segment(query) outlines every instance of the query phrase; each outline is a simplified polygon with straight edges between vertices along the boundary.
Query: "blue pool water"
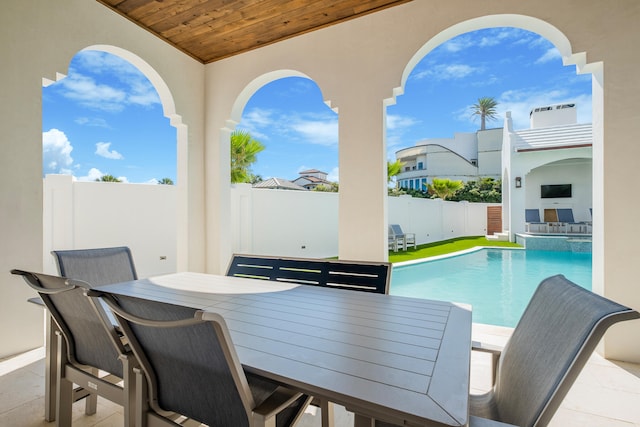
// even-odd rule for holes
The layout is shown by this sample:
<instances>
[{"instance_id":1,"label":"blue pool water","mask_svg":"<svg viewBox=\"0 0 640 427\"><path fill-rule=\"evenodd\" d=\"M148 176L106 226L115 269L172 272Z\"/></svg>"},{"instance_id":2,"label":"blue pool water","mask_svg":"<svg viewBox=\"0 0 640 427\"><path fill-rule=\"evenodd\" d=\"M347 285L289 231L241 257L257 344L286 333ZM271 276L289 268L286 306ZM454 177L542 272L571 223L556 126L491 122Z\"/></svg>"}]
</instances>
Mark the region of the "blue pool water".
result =
<instances>
[{"instance_id":1,"label":"blue pool water","mask_svg":"<svg viewBox=\"0 0 640 427\"><path fill-rule=\"evenodd\" d=\"M523 250L484 249L462 255L410 265L393 267L389 294L467 303L473 305L473 322L512 327L516 325L535 289L541 280L554 274L563 274L570 280L590 290L592 285L592 273L591 253L581 253L550 251Z\"/></svg>"}]
</instances>

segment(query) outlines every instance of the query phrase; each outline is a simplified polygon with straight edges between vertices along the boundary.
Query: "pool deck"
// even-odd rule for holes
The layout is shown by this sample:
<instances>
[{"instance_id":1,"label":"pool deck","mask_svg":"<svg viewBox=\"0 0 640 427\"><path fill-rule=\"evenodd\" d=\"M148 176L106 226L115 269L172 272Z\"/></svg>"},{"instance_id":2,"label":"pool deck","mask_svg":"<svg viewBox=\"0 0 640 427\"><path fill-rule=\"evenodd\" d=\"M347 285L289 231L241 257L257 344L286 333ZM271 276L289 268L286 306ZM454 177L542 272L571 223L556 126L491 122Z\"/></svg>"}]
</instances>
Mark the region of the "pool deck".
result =
<instances>
[{"instance_id":1,"label":"pool deck","mask_svg":"<svg viewBox=\"0 0 640 427\"><path fill-rule=\"evenodd\" d=\"M640 365L607 360L594 353L549 425L551 427L640 427ZM25 427L52 426L56 423L46 423L43 418L44 404L44 348L39 348L22 355L0 361L0 426ZM123 427L122 408L99 397L97 414L89 416L84 415L84 405L81 401L74 405L73 427ZM478 354L474 352L472 358L471 393L481 393L489 388L490 361L486 354ZM504 346L512 332L512 328L473 324L473 340ZM297 427L316 427L321 425L320 411L311 406ZM353 414L338 406L335 411L335 427L353 426Z\"/></svg>"}]
</instances>

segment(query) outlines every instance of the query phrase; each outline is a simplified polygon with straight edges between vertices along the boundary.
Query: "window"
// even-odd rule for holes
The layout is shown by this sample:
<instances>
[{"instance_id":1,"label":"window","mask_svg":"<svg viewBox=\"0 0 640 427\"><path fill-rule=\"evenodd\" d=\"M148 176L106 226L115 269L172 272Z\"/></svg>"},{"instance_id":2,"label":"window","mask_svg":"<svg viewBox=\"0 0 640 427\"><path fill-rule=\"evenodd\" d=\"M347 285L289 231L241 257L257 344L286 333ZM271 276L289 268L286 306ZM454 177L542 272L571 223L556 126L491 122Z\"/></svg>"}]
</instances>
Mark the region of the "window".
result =
<instances>
[{"instance_id":1,"label":"window","mask_svg":"<svg viewBox=\"0 0 640 427\"><path fill-rule=\"evenodd\" d=\"M424 169L424 165L423 162L418 162L418 170L422 170Z\"/></svg>"}]
</instances>

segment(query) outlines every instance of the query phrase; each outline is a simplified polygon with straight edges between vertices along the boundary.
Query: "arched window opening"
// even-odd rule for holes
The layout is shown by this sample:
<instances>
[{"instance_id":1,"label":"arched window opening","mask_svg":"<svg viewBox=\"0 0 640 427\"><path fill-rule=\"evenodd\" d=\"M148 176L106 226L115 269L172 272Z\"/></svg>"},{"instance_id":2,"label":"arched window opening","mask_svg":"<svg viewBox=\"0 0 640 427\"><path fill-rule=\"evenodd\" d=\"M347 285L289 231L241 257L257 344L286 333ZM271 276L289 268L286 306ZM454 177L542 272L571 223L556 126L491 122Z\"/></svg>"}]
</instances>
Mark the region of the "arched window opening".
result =
<instances>
[{"instance_id":1,"label":"arched window opening","mask_svg":"<svg viewBox=\"0 0 640 427\"><path fill-rule=\"evenodd\" d=\"M232 136L232 151L234 134L247 133L264 148L255 155L255 161L245 165L246 169L246 181L259 187L268 188L326 191L337 190L338 177L338 115L323 102L322 94L317 84L308 78L295 76L281 78L266 84L254 93L245 106L241 120ZM232 170L234 162L232 152Z\"/></svg>"},{"instance_id":2,"label":"arched window opening","mask_svg":"<svg viewBox=\"0 0 640 427\"><path fill-rule=\"evenodd\" d=\"M418 179L430 182L435 177L466 181L487 177L501 180L502 170L501 163L502 129L506 113L510 111L513 129L517 131L531 128L533 124L530 114L535 109L552 107L564 125L573 120L577 124L591 124L591 75L577 75L575 67L563 66L562 52L543 36L523 29L511 27L494 27L460 34L433 48L414 66L405 82L404 94L396 99L396 104L387 107L387 143L389 161L401 160L404 164L397 178L397 185L415 195L426 189L412 189L411 182ZM486 117L486 130L478 133L481 128L480 114L474 115L474 104L484 97L494 100L496 104L493 113ZM572 109L555 111L556 106L573 105Z\"/></svg>"},{"instance_id":3,"label":"arched window opening","mask_svg":"<svg viewBox=\"0 0 640 427\"><path fill-rule=\"evenodd\" d=\"M72 174L78 181L116 181L132 183L151 183L176 184L176 130L164 114L160 96L151 82L135 65L117 55L97 50L82 50L71 59L67 76L43 88L43 174Z\"/></svg>"}]
</instances>

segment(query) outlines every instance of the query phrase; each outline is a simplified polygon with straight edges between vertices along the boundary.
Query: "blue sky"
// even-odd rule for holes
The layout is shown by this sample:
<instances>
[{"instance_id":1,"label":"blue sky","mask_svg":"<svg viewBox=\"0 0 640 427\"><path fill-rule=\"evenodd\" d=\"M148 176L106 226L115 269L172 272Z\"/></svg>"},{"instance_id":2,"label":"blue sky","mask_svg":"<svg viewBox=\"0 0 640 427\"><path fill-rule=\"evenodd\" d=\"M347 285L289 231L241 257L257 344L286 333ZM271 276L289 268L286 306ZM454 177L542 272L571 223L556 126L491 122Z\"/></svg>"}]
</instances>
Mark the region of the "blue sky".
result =
<instances>
[{"instance_id":1,"label":"blue sky","mask_svg":"<svg viewBox=\"0 0 640 427\"><path fill-rule=\"evenodd\" d=\"M591 75L576 75L575 66L563 66L558 52L549 41L533 33L513 28L495 28L460 35L439 46L422 59L411 73L401 96L387 110L387 150L389 160L394 160L396 151L428 138L449 138L456 132L476 132L480 122L471 115L470 107L482 96L492 96L498 101L499 120L488 122L487 127L502 127L505 112L511 110L515 129L529 128L529 111L534 107L567 102L578 103L578 123L591 123ZM104 53L87 51L78 53L71 61L67 77L43 89L43 173L71 173L79 180L93 180L106 173L119 177L128 182L144 183L176 176L175 131L163 115L158 95L148 80L126 61ZM313 168L328 172L330 180L338 181L338 116L324 104L320 88L311 80L294 77L275 81L262 88L247 102L239 128L247 130L266 146L252 170L263 178L276 177L294 180L301 170Z\"/></svg>"}]
</instances>

